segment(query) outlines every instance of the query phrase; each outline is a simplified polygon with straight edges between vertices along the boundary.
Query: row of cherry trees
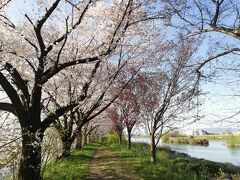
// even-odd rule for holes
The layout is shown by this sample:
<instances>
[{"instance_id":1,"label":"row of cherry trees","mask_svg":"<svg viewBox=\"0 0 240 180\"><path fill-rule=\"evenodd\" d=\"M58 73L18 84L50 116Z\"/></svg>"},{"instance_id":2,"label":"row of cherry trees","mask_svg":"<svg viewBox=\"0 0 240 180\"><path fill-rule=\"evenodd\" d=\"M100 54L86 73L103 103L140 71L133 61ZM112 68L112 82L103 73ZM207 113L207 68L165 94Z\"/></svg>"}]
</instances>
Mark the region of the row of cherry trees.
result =
<instances>
[{"instance_id":1,"label":"row of cherry trees","mask_svg":"<svg viewBox=\"0 0 240 180\"><path fill-rule=\"evenodd\" d=\"M149 5L155 1L147 1L143 3L134 0L130 0L106 2L101 0L67 1L55 0L47 1L1 1L0 44L1 42L0 82L3 99L0 103L0 110L10 112L16 116L21 128L21 155L19 167L18 179L41 179L42 151L42 144L45 132L52 124L58 130L63 146L63 156L68 155L73 141L78 137L83 127L102 112L118 97L122 90L134 76L127 78L123 86L118 89L118 93L110 99L105 96L121 70L127 62L136 61L141 54L145 54L144 50L147 46L148 30L155 27L144 25L150 20L164 17L151 11ZM18 8L17 14L9 13L14 9ZM27 8L31 5L32 9Z\"/></svg>"},{"instance_id":2,"label":"row of cherry trees","mask_svg":"<svg viewBox=\"0 0 240 180\"><path fill-rule=\"evenodd\" d=\"M128 148L131 148L131 135L133 127L137 124L144 124L147 128L150 135L151 149L150 153L152 162L156 162L156 147L163 134L173 130L178 127L183 127L194 120L194 114L188 113L196 108L196 97L199 95L198 86L199 81L194 64L194 56L197 50L197 40L192 38L185 40L181 35L176 43L168 42L168 47L164 41L165 48L154 55L158 56L162 56L160 61L152 62L154 66L143 68L136 76L129 85L125 88L123 92L111 107L107 110L108 116L112 121L113 128L119 136L119 142L122 143L122 136L124 128L126 128L128 136Z\"/></svg>"},{"instance_id":3,"label":"row of cherry trees","mask_svg":"<svg viewBox=\"0 0 240 180\"><path fill-rule=\"evenodd\" d=\"M106 89L116 76L118 71L123 65L121 60L118 67L99 77L99 72L111 64L115 63L117 54L129 51L136 51L136 49L131 50L134 43L140 42L142 38L130 40L142 30L138 27L144 19L154 18L147 13L142 12L141 7L139 2L131 0L125 1L114 1L109 4L102 1L98 1L88 0L79 2L55 0L56 1L38 1L32 4L33 10L29 10L28 6L31 1L27 2L21 2L20 6L20 14L14 15L8 13L9 8L14 8L14 1L7 1L1 7L1 63L0 82L3 92L8 99L0 103L1 110L10 112L17 116L21 127L22 145L22 150L18 178L21 179L40 179L42 141L46 130L53 123L61 132L61 138L64 144L64 148L68 151L69 145L65 143L65 139L71 142L75 134L71 134L69 139L69 133L62 135L64 133L72 129L71 121L76 120L72 114L78 111L80 114L78 121L85 123L96 115L92 114L102 100ZM67 120L67 126L61 127L59 121L67 112L70 116L70 121L63 117L63 125ZM70 100L60 102L58 94L65 95L62 91L69 89L65 98ZM71 87L66 83L66 79L71 80L71 84L77 79L79 85L70 85ZM85 106L88 106L83 115L81 106L87 101L91 103ZM82 123L76 126L76 132L80 131ZM74 88L77 88L76 93L72 96ZM107 83L99 83L106 79ZM58 88L53 87L56 83ZM96 102L92 103L93 98Z\"/></svg>"},{"instance_id":4,"label":"row of cherry trees","mask_svg":"<svg viewBox=\"0 0 240 180\"><path fill-rule=\"evenodd\" d=\"M189 112L196 107L195 98L199 93L197 88L200 78L204 77L201 71L204 65L219 57L239 51L239 47L235 43L229 42L235 46L211 56L206 59L201 59L196 55L202 40L201 34L208 32L219 32L239 40L239 5L233 0L215 0L210 3L206 4L201 1L188 1L176 0L166 1L162 0L160 6L153 0L114 0L110 1L96 0L85 0L81 1L73 0L64 1L58 0L32 2L28 1L16 2L12 0L1 1L0 8L0 77L1 93L0 110L11 113L16 116L20 125L21 141L21 154L18 177L20 179L41 179L42 153L43 139L47 129L53 125L59 135L63 147L62 156L69 155L73 142L82 139L82 134L89 134L101 126L107 126L98 121L92 123L107 109L108 118L112 120L115 129L118 133L121 141L123 129L127 126L128 138L128 147L131 148L131 135L133 127L140 123L145 123L150 133L151 141L151 161L156 162L156 146L162 135L178 126L184 126L189 118ZM18 14L10 13L15 7L18 2ZM82 143L78 143L77 147L81 148ZM225 21L227 16L232 21ZM27 7L32 5L32 11ZM229 15L230 10L233 14Z\"/></svg>"},{"instance_id":5,"label":"row of cherry trees","mask_svg":"<svg viewBox=\"0 0 240 180\"><path fill-rule=\"evenodd\" d=\"M162 135L172 129L186 124L185 119L187 118L192 119L189 115L189 110L192 110L197 104L193 99L200 94L198 87L201 79L207 80L214 77L211 76L218 71L213 68L209 69L209 64L216 65L216 61L221 64L216 66L223 72L230 72L238 77L239 69L237 68L239 64L237 60L239 57L239 42L240 28L239 13L240 7L238 1L226 0L211 0L207 1L189 0L172 0L168 1L162 0L161 2L164 9L162 12L169 18L166 25L175 31L181 32L182 40L185 38L191 41L186 42L179 40L175 53L168 52L168 58L173 55L174 58L166 64L161 60L162 69L158 69L157 81L154 83L160 82L160 89L155 87L154 89L159 91L159 94L151 95L151 97L156 97L155 106L148 109L144 109L149 106L143 107L138 107L136 112L141 122L144 118L150 133L151 147L151 161L156 162L156 145L159 141ZM123 112L119 106L116 107L109 111L111 119L114 121L113 125L120 135L122 131L123 127L127 126L127 122ZM196 47L201 47L201 42L206 46L207 42L211 48L207 50L207 55L202 48L199 55ZM238 109L232 116L220 120L221 122L229 119L231 123L238 123L231 121L232 117L239 115ZM126 99L119 102L126 105L127 96ZM233 84L235 89L238 85L237 80ZM238 96L238 90L236 88L234 96ZM197 73L197 77L193 82L194 74ZM191 63L191 59L196 59L195 63ZM191 69L193 64L195 64L195 68ZM198 39L199 42L192 43ZM160 52L164 55L164 50ZM131 114L131 109L127 111ZM140 115L144 112L144 117ZM142 113L138 114L138 110Z\"/></svg>"}]
</instances>

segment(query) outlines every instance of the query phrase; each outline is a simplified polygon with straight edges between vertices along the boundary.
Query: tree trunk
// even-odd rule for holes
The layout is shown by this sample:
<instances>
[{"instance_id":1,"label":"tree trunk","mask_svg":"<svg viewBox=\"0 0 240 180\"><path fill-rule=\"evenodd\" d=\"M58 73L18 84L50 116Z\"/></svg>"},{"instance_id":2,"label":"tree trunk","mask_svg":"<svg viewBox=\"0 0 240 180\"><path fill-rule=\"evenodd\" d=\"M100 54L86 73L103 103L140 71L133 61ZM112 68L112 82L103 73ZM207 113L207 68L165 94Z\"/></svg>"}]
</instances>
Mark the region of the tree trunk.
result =
<instances>
[{"instance_id":1,"label":"tree trunk","mask_svg":"<svg viewBox=\"0 0 240 180\"><path fill-rule=\"evenodd\" d=\"M151 142L150 146L151 146L150 150L151 162L154 163L156 162L156 147L154 134L151 134Z\"/></svg>"},{"instance_id":2,"label":"tree trunk","mask_svg":"<svg viewBox=\"0 0 240 180\"><path fill-rule=\"evenodd\" d=\"M21 180L39 180L41 179L41 175L40 171L41 169L41 145L42 137L35 137L31 134L36 134L34 133L29 133L29 130L28 132L24 132L22 138L22 152L20 161L20 165L18 175L18 179Z\"/></svg>"},{"instance_id":3,"label":"tree trunk","mask_svg":"<svg viewBox=\"0 0 240 180\"><path fill-rule=\"evenodd\" d=\"M23 112L18 112L18 117L20 124L21 128L22 142L22 150L19 168L18 175L18 180L40 180L42 179L41 174L41 148L43 137L44 129L41 129L41 97L42 91L41 93L42 87L37 85L33 87L32 94L32 98L31 100L32 106L24 108Z\"/></svg>"},{"instance_id":4,"label":"tree trunk","mask_svg":"<svg viewBox=\"0 0 240 180\"><path fill-rule=\"evenodd\" d=\"M118 134L119 138L119 144L122 144L122 134Z\"/></svg>"},{"instance_id":5,"label":"tree trunk","mask_svg":"<svg viewBox=\"0 0 240 180\"><path fill-rule=\"evenodd\" d=\"M87 137L88 138L86 133L85 132L84 137L83 145L87 145L88 143Z\"/></svg>"},{"instance_id":6,"label":"tree trunk","mask_svg":"<svg viewBox=\"0 0 240 180\"><path fill-rule=\"evenodd\" d=\"M131 130L130 129L126 130L128 131L128 149L132 148L131 147Z\"/></svg>"},{"instance_id":7,"label":"tree trunk","mask_svg":"<svg viewBox=\"0 0 240 180\"><path fill-rule=\"evenodd\" d=\"M71 149L72 141L68 140L62 140L63 146L63 151L61 157L68 157L70 154Z\"/></svg>"},{"instance_id":8,"label":"tree trunk","mask_svg":"<svg viewBox=\"0 0 240 180\"><path fill-rule=\"evenodd\" d=\"M82 148L82 132L80 131L77 136L76 139L76 143L75 150L81 150Z\"/></svg>"},{"instance_id":9,"label":"tree trunk","mask_svg":"<svg viewBox=\"0 0 240 180\"><path fill-rule=\"evenodd\" d=\"M90 135L87 135L87 144L91 143L90 142Z\"/></svg>"}]
</instances>

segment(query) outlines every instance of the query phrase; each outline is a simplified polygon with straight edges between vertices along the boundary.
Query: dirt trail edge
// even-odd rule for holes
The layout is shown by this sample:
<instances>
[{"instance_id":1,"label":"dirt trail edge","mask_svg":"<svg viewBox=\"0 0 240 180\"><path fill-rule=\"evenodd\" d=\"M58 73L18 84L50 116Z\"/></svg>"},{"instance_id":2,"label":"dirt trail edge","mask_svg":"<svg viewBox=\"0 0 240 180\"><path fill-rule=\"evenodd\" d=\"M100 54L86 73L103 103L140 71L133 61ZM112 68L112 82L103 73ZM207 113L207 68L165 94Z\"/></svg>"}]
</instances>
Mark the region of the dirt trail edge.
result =
<instances>
[{"instance_id":1,"label":"dirt trail edge","mask_svg":"<svg viewBox=\"0 0 240 180\"><path fill-rule=\"evenodd\" d=\"M129 169L128 168L126 162L125 162L113 154L113 153L108 147L104 146L100 146L96 151L90 163L89 172L89 176L86 178L89 180L105 180L103 179L112 180L140 180L143 178L141 178L133 171Z\"/></svg>"}]
</instances>

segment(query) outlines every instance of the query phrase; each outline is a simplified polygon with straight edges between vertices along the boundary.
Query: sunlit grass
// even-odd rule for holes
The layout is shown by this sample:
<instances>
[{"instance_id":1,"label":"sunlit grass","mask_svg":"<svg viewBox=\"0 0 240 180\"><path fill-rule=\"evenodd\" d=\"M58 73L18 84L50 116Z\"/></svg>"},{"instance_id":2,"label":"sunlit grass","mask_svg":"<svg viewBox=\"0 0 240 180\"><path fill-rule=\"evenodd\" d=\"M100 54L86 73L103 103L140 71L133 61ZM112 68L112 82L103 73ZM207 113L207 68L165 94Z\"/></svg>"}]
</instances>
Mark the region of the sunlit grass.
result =
<instances>
[{"instance_id":1,"label":"sunlit grass","mask_svg":"<svg viewBox=\"0 0 240 180\"><path fill-rule=\"evenodd\" d=\"M128 150L126 147L127 145L125 141L122 145L119 145L117 139L114 135L107 135L102 141L106 145L111 147L115 155L123 161L125 162L129 169L133 169L138 175L144 179L159 180L167 180L171 179L178 180L189 180L208 179L209 177L220 178L224 178L232 176L228 174L237 174L238 169L233 168L233 167L226 164L217 163L205 160L199 160L194 158L182 157L178 155L173 154L167 151L162 151L158 150L157 157L157 163L153 164L150 161L149 153L150 151L148 144L133 143L132 149Z\"/></svg>"},{"instance_id":2,"label":"sunlit grass","mask_svg":"<svg viewBox=\"0 0 240 180\"><path fill-rule=\"evenodd\" d=\"M44 173L44 179L47 180L67 180L84 179L87 177L89 168L89 164L92 157L98 145L93 143L84 147L82 151L80 151L72 152L70 156L66 158L62 158L60 159L55 163L48 165Z\"/></svg>"},{"instance_id":3,"label":"sunlit grass","mask_svg":"<svg viewBox=\"0 0 240 180\"><path fill-rule=\"evenodd\" d=\"M220 178L226 179L230 177L234 180L233 176L236 179L240 178L239 172L239 168L226 164L217 163L205 160L200 160L195 158L191 158L172 153L167 150L158 150L157 155L157 163L153 164L150 162L150 158L149 154L150 150L149 145L145 144L135 143L132 144L132 147L129 151L127 148L127 143L125 139L123 139L123 145L118 144L118 138L116 134L112 134L104 137L98 140L98 143L94 143L85 147L82 151L73 152L69 158L63 158L52 164L47 166L46 171L44 175L44 179L57 180L63 180L77 179L84 180L88 176L89 170L89 164L94 152L100 145L104 145L112 150L112 154L121 162L121 165L124 165L126 169L136 172L138 176L143 179L150 180L167 180L171 179L178 180L198 180L211 178L215 179ZM111 162L107 162L109 161L103 153L102 161L106 166L110 166ZM113 167L109 167L110 169Z\"/></svg>"}]
</instances>

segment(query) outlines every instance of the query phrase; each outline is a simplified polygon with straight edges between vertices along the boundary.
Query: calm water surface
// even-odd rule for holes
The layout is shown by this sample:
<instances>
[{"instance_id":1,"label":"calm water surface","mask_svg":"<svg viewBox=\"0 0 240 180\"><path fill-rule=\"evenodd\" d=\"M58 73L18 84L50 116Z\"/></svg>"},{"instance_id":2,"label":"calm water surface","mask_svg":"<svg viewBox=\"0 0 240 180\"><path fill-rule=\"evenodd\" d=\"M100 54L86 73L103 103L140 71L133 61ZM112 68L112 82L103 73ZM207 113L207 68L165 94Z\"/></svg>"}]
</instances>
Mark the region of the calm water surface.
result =
<instances>
[{"instance_id":1,"label":"calm water surface","mask_svg":"<svg viewBox=\"0 0 240 180\"><path fill-rule=\"evenodd\" d=\"M193 157L206 159L212 161L225 163L226 162L231 163L235 165L240 166L240 148L232 148L228 147L224 141L220 140L209 140L209 146L188 145L182 144L165 144L159 143L158 147L159 146L167 146L171 148L173 150L181 153L185 153ZM143 142L148 143L150 142L149 138L134 138L133 136L132 141L135 142Z\"/></svg>"}]
</instances>

